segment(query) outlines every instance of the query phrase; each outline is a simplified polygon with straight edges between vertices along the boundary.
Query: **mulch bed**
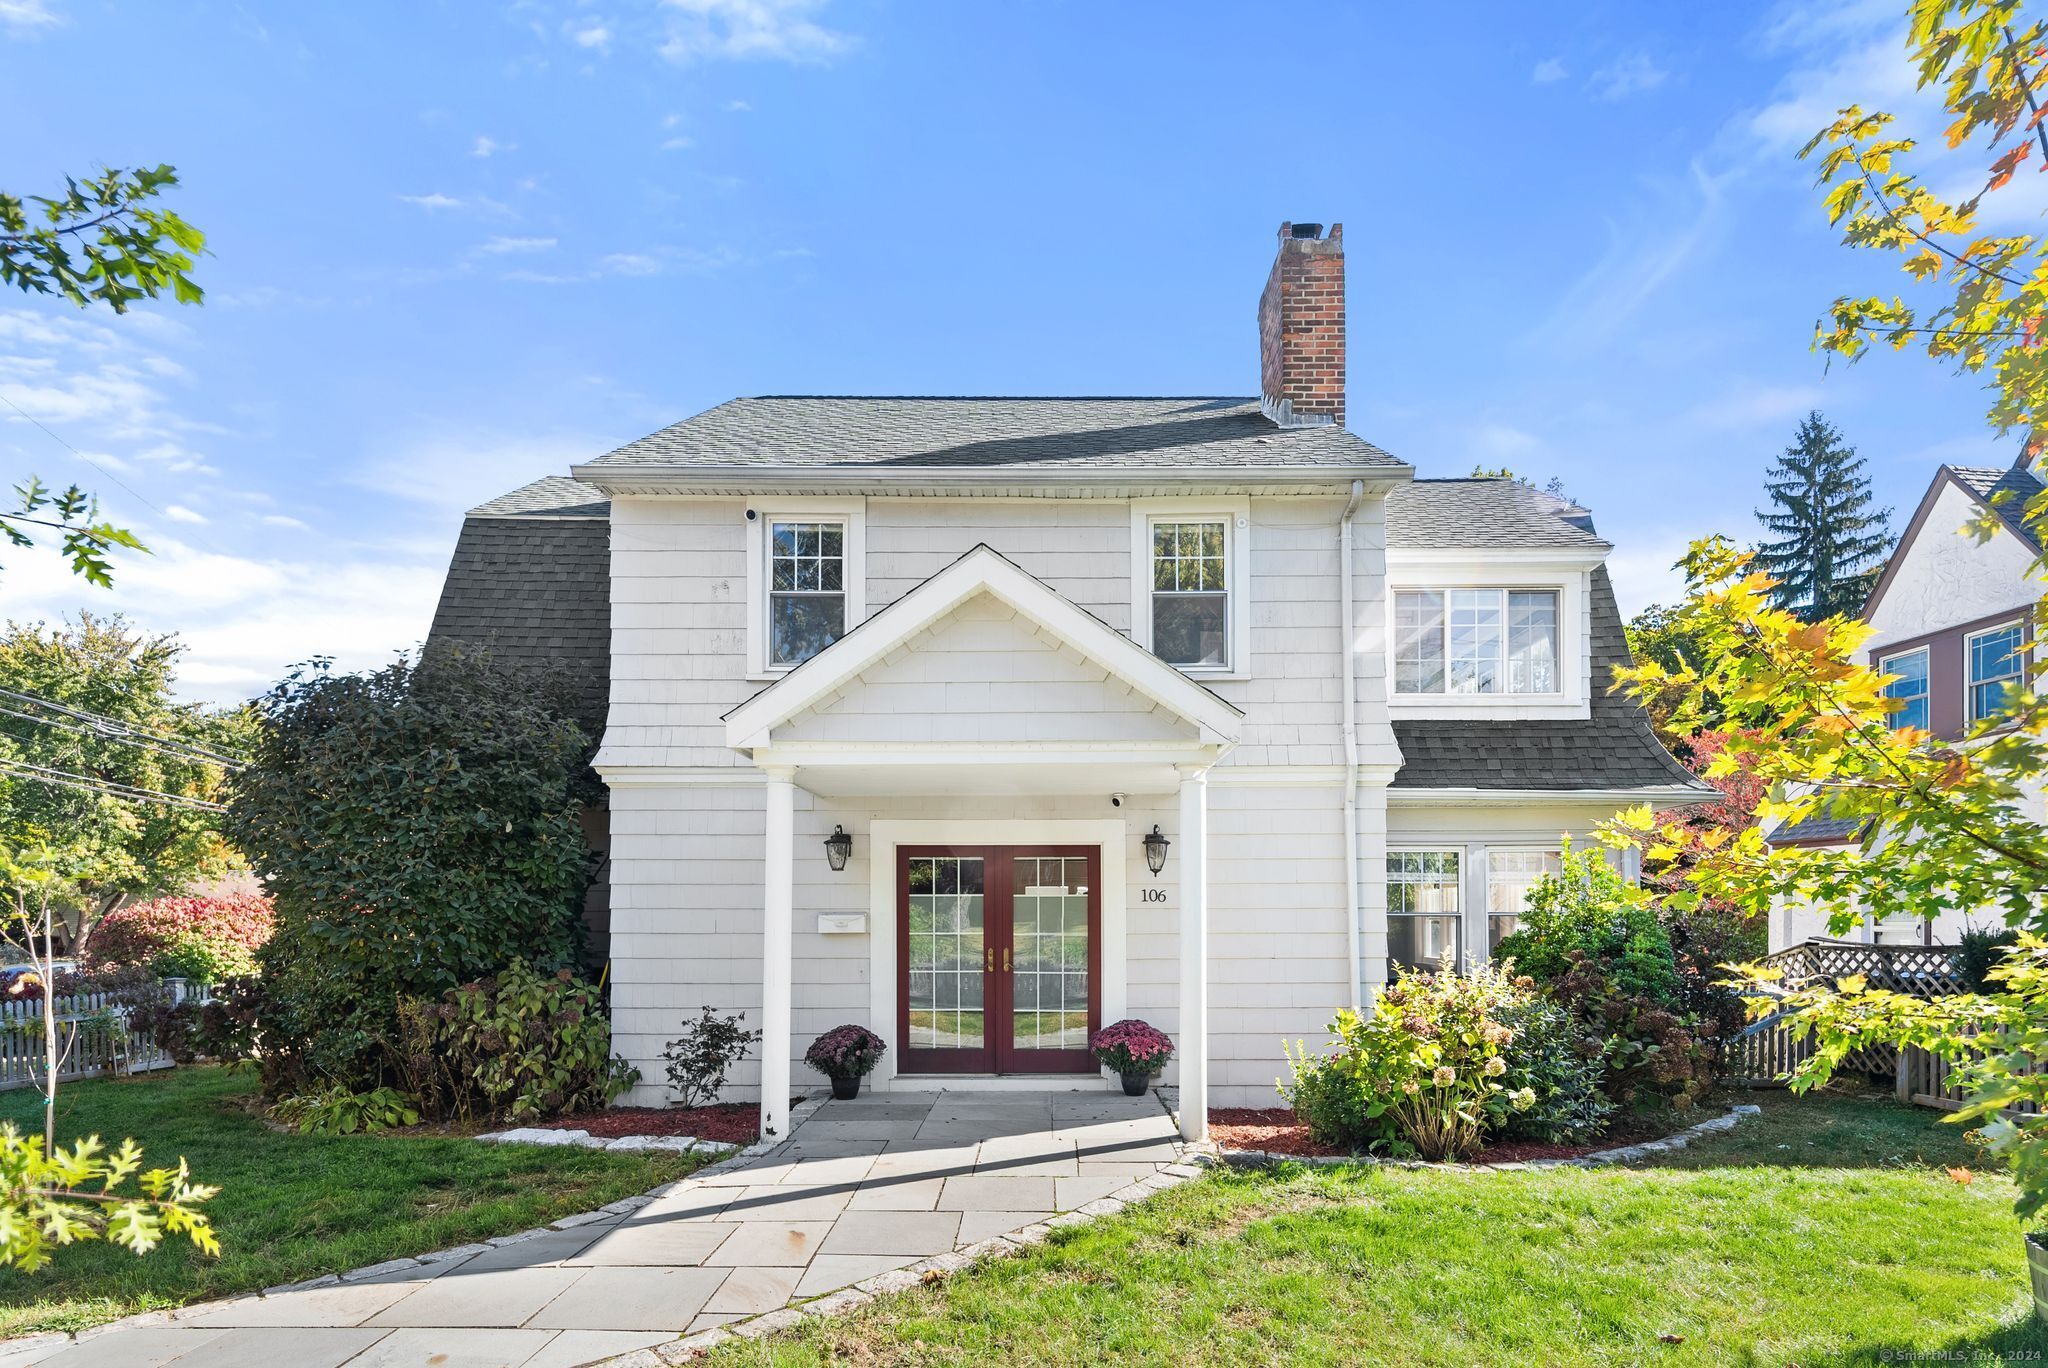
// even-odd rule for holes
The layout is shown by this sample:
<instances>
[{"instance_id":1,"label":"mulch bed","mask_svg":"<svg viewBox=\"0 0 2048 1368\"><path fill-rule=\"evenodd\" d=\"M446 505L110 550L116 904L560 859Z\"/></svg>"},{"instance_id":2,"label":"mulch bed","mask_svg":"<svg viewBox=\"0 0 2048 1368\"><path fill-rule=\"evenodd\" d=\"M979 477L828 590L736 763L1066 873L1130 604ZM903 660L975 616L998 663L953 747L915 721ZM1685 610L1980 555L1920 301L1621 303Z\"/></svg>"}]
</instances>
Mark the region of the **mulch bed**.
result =
<instances>
[{"instance_id":1,"label":"mulch bed","mask_svg":"<svg viewBox=\"0 0 2048 1368\"><path fill-rule=\"evenodd\" d=\"M542 1128L583 1130L595 1137L612 1139L630 1136L691 1136L700 1139L744 1145L753 1143L759 1134L759 1107L753 1104L727 1103L697 1108L613 1108L599 1112L568 1116L544 1123Z\"/></svg>"},{"instance_id":2,"label":"mulch bed","mask_svg":"<svg viewBox=\"0 0 2048 1368\"><path fill-rule=\"evenodd\" d=\"M1339 1147L1320 1145L1311 1138L1305 1125L1298 1121L1290 1108L1215 1108L1210 1110L1210 1135L1222 1148L1298 1156L1342 1156L1349 1152ZM1479 1164L1519 1162L1538 1159L1577 1158L1596 1151L1655 1137L1611 1134L1595 1142L1578 1145L1555 1145L1521 1141L1505 1141L1489 1146L1471 1161Z\"/></svg>"}]
</instances>

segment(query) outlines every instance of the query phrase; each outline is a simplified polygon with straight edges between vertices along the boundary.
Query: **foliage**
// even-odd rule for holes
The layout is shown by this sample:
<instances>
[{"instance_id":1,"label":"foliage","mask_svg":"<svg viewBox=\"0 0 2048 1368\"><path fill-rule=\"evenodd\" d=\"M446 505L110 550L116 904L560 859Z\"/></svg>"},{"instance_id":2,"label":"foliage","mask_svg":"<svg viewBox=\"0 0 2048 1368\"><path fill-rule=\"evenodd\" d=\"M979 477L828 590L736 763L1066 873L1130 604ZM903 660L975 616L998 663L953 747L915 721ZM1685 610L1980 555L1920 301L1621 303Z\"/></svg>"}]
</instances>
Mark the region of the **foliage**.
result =
<instances>
[{"instance_id":1,"label":"foliage","mask_svg":"<svg viewBox=\"0 0 2048 1368\"><path fill-rule=\"evenodd\" d=\"M200 304L204 293L188 274L205 247L204 235L173 212L156 206L159 195L179 184L174 167L163 166L108 170L82 181L68 177L63 194L22 198L0 190L0 286L11 285L27 293L60 296L83 308L100 302L119 314L139 300L168 294L181 304ZM108 553L117 547L146 550L131 532L98 519L94 498L75 485L54 492L33 475L16 488L20 504L0 514L0 538L20 548L33 545L32 527L60 532L63 551L75 573L104 588L112 583Z\"/></svg>"},{"instance_id":2,"label":"foliage","mask_svg":"<svg viewBox=\"0 0 2048 1368\"><path fill-rule=\"evenodd\" d=\"M2006 951L2017 943L2018 933L2011 928L1989 928L1969 927L1958 938L1957 970L1963 992L1983 993L1992 990L1990 971L2003 960Z\"/></svg>"},{"instance_id":3,"label":"foliage","mask_svg":"<svg viewBox=\"0 0 2048 1368\"><path fill-rule=\"evenodd\" d=\"M1344 1147L1363 1152L1390 1152L1403 1143L1395 1115L1384 1109L1373 1112L1366 1078L1347 1066L1339 1054L1310 1055L1299 1041L1290 1046L1283 1042L1292 1077L1277 1084L1278 1091L1318 1144Z\"/></svg>"},{"instance_id":4,"label":"foliage","mask_svg":"<svg viewBox=\"0 0 2048 1368\"><path fill-rule=\"evenodd\" d=\"M157 897L226 871L236 859L222 835L220 814L183 803L139 801L116 792L90 792L4 771L25 764L82 776L108 789L143 789L195 803L217 803L225 798L229 769L220 759L243 744L251 723L241 711L215 714L173 701L177 662L185 649L174 635L148 635L116 617L81 616L55 628L10 622L0 640L0 680L12 692L113 720L110 728L16 696L0 694L0 843L49 845L61 855L60 934L75 954L87 951L98 921L133 899Z\"/></svg>"},{"instance_id":5,"label":"foliage","mask_svg":"<svg viewBox=\"0 0 2048 1368\"><path fill-rule=\"evenodd\" d=\"M1089 1049L1099 1064L1115 1073L1155 1076L1163 1072L1174 1053L1172 1041L1167 1035L1141 1020L1125 1019L1098 1030L1089 1042Z\"/></svg>"},{"instance_id":6,"label":"foliage","mask_svg":"<svg viewBox=\"0 0 2048 1368\"><path fill-rule=\"evenodd\" d=\"M857 1024L845 1024L819 1036L806 1051L805 1060L814 1069L832 1078L859 1078L871 1073L886 1049L885 1043L878 1035Z\"/></svg>"},{"instance_id":7,"label":"foliage","mask_svg":"<svg viewBox=\"0 0 2048 1368\"><path fill-rule=\"evenodd\" d=\"M697 1020L684 1022L681 1037L668 1043L663 1053L668 1083L678 1105L687 1108L707 1105L717 1100L725 1085L728 1073L747 1058L752 1046L762 1041L763 1032L744 1030L745 1012L724 1016L706 1004Z\"/></svg>"},{"instance_id":8,"label":"foliage","mask_svg":"<svg viewBox=\"0 0 2048 1368\"><path fill-rule=\"evenodd\" d=\"M294 1094L281 1099L272 1110L275 1116L303 1133L330 1136L369 1133L417 1124L421 1116L404 1095L392 1087L382 1086L362 1092L353 1092L341 1084L302 1094Z\"/></svg>"},{"instance_id":9,"label":"foliage","mask_svg":"<svg viewBox=\"0 0 2048 1368\"><path fill-rule=\"evenodd\" d=\"M1664 1100L1682 1108L1691 1106L1711 1086L1723 1039L1741 1027L1740 999L1709 981L1714 967L1681 961L1670 929L1645 891L1629 884L1599 852L1565 849L1559 874L1547 876L1531 893L1519 929L1494 948L1496 956L1515 963L1581 1023L1584 1032L1603 1042L1607 1094L1619 1103L1642 1109Z\"/></svg>"},{"instance_id":10,"label":"foliage","mask_svg":"<svg viewBox=\"0 0 2048 1368\"><path fill-rule=\"evenodd\" d=\"M1514 984L1496 967L1487 966L1468 976L1450 972L1407 974L1378 994L1367 1015L1341 1010L1330 1030L1337 1043L1321 1061L1295 1055L1296 1083L1281 1090L1294 1103L1307 1087L1306 1107L1326 1133L1334 1127L1336 1143L1410 1151L1432 1160L1463 1158L1476 1151L1496 1107L1524 1111L1537 1101L1531 1088L1509 1093L1499 1082L1509 1069L1506 1047L1515 1032L1496 1017L1519 994ZM1326 1068L1348 1077L1350 1088L1321 1075Z\"/></svg>"},{"instance_id":11,"label":"foliage","mask_svg":"<svg viewBox=\"0 0 2048 1368\"><path fill-rule=\"evenodd\" d=\"M2048 1074L2037 1067L2048 1054L2048 939L2023 930L2001 963L1989 971L1995 995L1959 994L1923 999L1868 987L1859 979L1844 979L1839 990L1813 989L1781 995L1778 1002L1797 1038L1815 1040L1815 1053L1793 1073L1792 1087L1804 1092L1828 1080L1849 1053L1877 1040L1920 1047L1952 1062L1949 1081L1966 1092L1961 1106L1944 1119L1957 1125L1982 1122L1981 1134L1991 1153L2008 1160L2019 1194L2014 1207L2024 1222L2048 1229L2048 1129L2040 1114L2048 1109ZM1771 993L1782 971L1752 964L1743 971L1758 993ZM2033 1115L2011 1110L2032 1104Z\"/></svg>"},{"instance_id":12,"label":"foliage","mask_svg":"<svg viewBox=\"0 0 2048 1368\"><path fill-rule=\"evenodd\" d=\"M278 1013L263 979L257 975L227 979L213 985L210 1000L201 1006L191 1030L191 1042L198 1053L225 1063L236 1064L256 1059L262 1042L262 1024Z\"/></svg>"},{"instance_id":13,"label":"foliage","mask_svg":"<svg viewBox=\"0 0 2048 1368\"><path fill-rule=\"evenodd\" d=\"M1532 995L1510 998L1495 1009L1494 1018L1515 1033L1504 1056L1508 1067L1498 1080L1502 1091L1493 1095L1488 1124L1506 1137L1555 1144L1572 1144L1594 1138L1606 1127L1614 1106L1603 1090L1606 1074L1604 1047L1562 1007ZM1511 1105L1525 1090L1530 1100L1521 1108Z\"/></svg>"},{"instance_id":14,"label":"foliage","mask_svg":"<svg viewBox=\"0 0 2048 1368\"><path fill-rule=\"evenodd\" d=\"M1793 441L1766 477L1766 489L1776 507L1756 514L1763 527L1778 538L1757 547L1757 566L1777 580L1776 603L1809 621L1857 612L1874 584L1892 540L1887 528L1891 510L1873 511L1867 463L1816 410L1803 418Z\"/></svg>"},{"instance_id":15,"label":"foliage","mask_svg":"<svg viewBox=\"0 0 2048 1368\"><path fill-rule=\"evenodd\" d=\"M218 1188L193 1183L183 1158L176 1167L142 1170L143 1152L131 1138L110 1151L96 1136L46 1152L41 1137L24 1137L10 1120L0 1123L0 1264L33 1273L49 1262L52 1248L100 1238L142 1256L157 1248L167 1235L183 1235L200 1251L218 1256L220 1246L202 1206L219 1192ZM132 1177L138 1190L132 1194L120 1191Z\"/></svg>"},{"instance_id":16,"label":"foliage","mask_svg":"<svg viewBox=\"0 0 2048 1368\"><path fill-rule=\"evenodd\" d=\"M495 976L452 989L439 1004L414 1000L401 1003L392 1045L396 1073L406 1082L408 1093L432 1116L468 1119L479 1116L529 1120L604 1107L638 1081L639 1074L610 1053L611 1032L598 991L565 968L546 976L517 961Z\"/></svg>"},{"instance_id":17,"label":"foliage","mask_svg":"<svg viewBox=\"0 0 2048 1368\"><path fill-rule=\"evenodd\" d=\"M102 919L80 957L81 967L91 970L129 966L149 966L166 976L186 977L197 982L216 983L255 972L255 953L274 931L275 918L269 897L254 893L164 897L119 908Z\"/></svg>"},{"instance_id":18,"label":"foliage","mask_svg":"<svg viewBox=\"0 0 2048 1368\"><path fill-rule=\"evenodd\" d=\"M275 934L259 953L272 1010L262 1023L266 1077L275 1092L304 1091L316 1079L364 1087L380 1083L400 999L433 998L521 961L549 971L574 963L590 858L575 800L588 742L550 689L480 658L450 652L357 675L335 675L321 661L297 669L259 702L262 724L252 763L238 778L227 825L231 837L265 873L278 918Z\"/></svg>"}]
</instances>

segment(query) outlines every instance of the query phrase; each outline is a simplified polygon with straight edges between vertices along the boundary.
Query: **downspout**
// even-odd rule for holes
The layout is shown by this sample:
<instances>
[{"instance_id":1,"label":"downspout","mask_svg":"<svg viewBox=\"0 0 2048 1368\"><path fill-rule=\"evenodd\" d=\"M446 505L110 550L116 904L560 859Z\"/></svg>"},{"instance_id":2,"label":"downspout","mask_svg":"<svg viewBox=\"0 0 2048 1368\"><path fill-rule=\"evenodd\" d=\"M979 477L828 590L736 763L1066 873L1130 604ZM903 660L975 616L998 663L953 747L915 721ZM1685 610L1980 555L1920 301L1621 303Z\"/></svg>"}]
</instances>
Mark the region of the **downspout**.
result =
<instances>
[{"instance_id":1,"label":"downspout","mask_svg":"<svg viewBox=\"0 0 2048 1368\"><path fill-rule=\"evenodd\" d=\"M1343 807L1345 851L1346 920L1350 1000L1353 1011L1363 1011L1359 882L1357 793L1359 762L1355 698L1355 624L1353 570L1353 518L1365 492L1362 480L1354 480L1339 525L1340 597L1340 644L1339 663L1342 705L1342 732L1345 756Z\"/></svg>"}]
</instances>

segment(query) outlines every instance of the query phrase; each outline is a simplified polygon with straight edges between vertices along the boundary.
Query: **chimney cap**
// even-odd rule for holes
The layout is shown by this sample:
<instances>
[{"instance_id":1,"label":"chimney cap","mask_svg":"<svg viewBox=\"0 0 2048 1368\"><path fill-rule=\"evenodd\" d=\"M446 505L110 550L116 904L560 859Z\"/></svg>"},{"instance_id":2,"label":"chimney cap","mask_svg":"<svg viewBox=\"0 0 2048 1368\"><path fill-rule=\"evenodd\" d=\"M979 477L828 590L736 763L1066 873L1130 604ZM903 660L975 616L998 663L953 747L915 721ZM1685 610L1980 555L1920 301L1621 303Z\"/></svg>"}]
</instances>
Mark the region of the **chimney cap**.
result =
<instances>
[{"instance_id":1,"label":"chimney cap","mask_svg":"<svg viewBox=\"0 0 2048 1368\"><path fill-rule=\"evenodd\" d=\"M1319 223L1289 223L1288 228L1288 235L1295 239L1315 240L1320 238L1323 225Z\"/></svg>"}]
</instances>

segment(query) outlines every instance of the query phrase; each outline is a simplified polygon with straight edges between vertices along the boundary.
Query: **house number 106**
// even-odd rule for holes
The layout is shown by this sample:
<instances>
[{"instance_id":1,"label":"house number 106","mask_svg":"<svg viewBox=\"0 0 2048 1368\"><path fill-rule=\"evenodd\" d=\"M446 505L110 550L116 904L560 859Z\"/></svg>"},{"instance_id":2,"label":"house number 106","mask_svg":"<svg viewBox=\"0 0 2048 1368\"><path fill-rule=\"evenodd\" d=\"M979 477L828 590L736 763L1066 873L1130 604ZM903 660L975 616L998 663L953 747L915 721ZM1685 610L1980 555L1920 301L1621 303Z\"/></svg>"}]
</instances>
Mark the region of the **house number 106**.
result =
<instances>
[{"instance_id":1,"label":"house number 106","mask_svg":"<svg viewBox=\"0 0 2048 1368\"><path fill-rule=\"evenodd\" d=\"M1167 894L1164 889L1152 888L1141 889L1141 901L1147 903L1155 903L1162 904L1167 901Z\"/></svg>"}]
</instances>

